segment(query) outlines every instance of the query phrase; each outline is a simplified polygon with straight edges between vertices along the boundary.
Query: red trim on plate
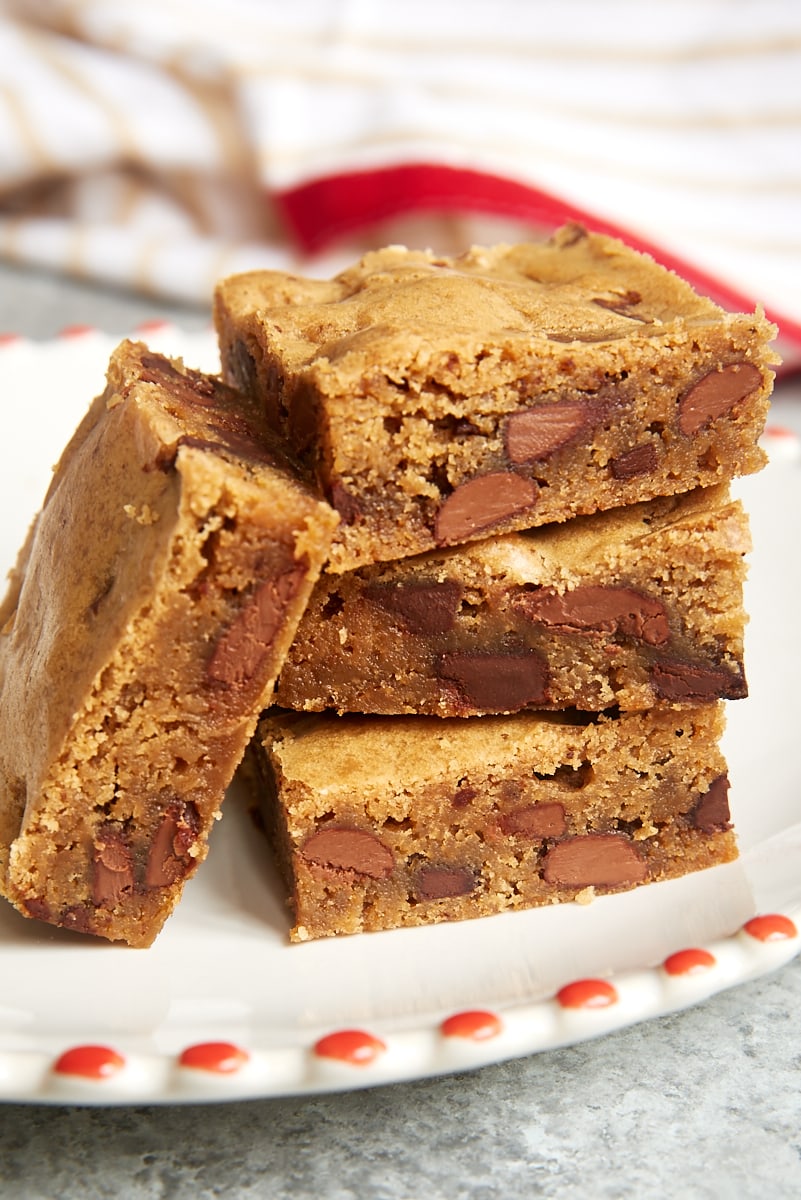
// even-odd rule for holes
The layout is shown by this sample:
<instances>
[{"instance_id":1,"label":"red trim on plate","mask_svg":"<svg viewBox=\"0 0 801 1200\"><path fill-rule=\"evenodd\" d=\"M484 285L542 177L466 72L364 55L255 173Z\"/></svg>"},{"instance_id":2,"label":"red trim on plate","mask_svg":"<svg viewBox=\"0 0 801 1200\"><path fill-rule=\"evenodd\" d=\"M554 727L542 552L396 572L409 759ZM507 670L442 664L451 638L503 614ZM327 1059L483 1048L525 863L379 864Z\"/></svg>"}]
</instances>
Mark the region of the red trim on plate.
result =
<instances>
[{"instance_id":1,"label":"red trim on plate","mask_svg":"<svg viewBox=\"0 0 801 1200\"><path fill-rule=\"evenodd\" d=\"M617 1003L619 998L616 988L609 981L600 979L582 979L571 983L560 989L555 996L557 1001L563 1008L588 1008L595 1009L608 1007Z\"/></svg>"},{"instance_id":2,"label":"red trim on plate","mask_svg":"<svg viewBox=\"0 0 801 1200\"><path fill-rule=\"evenodd\" d=\"M154 318L140 322L135 326L134 331L139 334L156 333L168 328L171 324L168 320L160 318Z\"/></svg>"},{"instance_id":3,"label":"red trim on plate","mask_svg":"<svg viewBox=\"0 0 801 1200\"><path fill-rule=\"evenodd\" d=\"M503 1029L503 1022L497 1014L486 1010L468 1010L454 1014L444 1020L439 1028L444 1037L457 1037L474 1041L483 1041L491 1039L499 1035Z\"/></svg>"},{"instance_id":4,"label":"red trim on plate","mask_svg":"<svg viewBox=\"0 0 801 1200\"><path fill-rule=\"evenodd\" d=\"M0 348L13 344L22 340L21 335L13 333L0 333Z\"/></svg>"},{"instance_id":5,"label":"red trim on plate","mask_svg":"<svg viewBox=\"0 0 801 1200\"><path fill-rule=\"evenodd\" d=\"M671 955L665 960L663 965L666 972L671 976L694 975L702 973L714 966L716 962L715 956L705 949L697 948L687 948Z\"/></svg>"},{"instance_id":6,"label":"red trim on plate","mask_svg":"<svg viewBox=\"0 0 801 1200\"><path fill-rule=\"evenodd\" d=\"M367 1032L360 1030L341 1030L325 1036L314 1045L314 1052L318 1057L335 1059L352 1065L366 1066L372 1063L386 1051L386 1045L382 1040Z\"/></svg>"},{"instance_id":7,"label":"red trim on plate","mask_svg":"<svg viewBox=\"0 0 801 1200\"><path fill-rule=\"evenodd\" d=\"M82 1077L89 1079L104 1079L113 1076L125 1066L125 1058L110 1047L99 1045L82 1045L69 1049L60 1055L53 1066L53 1072L57 1074Z\"/></svg>"},{"instance_id":8,"label":"red trim on plate","mask_svg":"<svg viewBox=\"0 0 801 1200\"><path fill-rule=\"evenodd\" d=\"M754 308L754 299L648 240L540 188L486 172L422 162L348 172L316 178L273 196L300 245L308 254L320 251L344 234L354 232L403 213L441 211L483 213L512 218L550 231L568 221L576 221L598 231L621 239L634 248L647 253L689 281L698 290L710 296L725 308L743 312ZM782 335L801 353L801 323L772 309L766 314L780 327Z\"/></svg>"},{"instance_id":9,"label":"red trim on plate","mask_svg":"<svg viewBox=\"0 0 801 1200\"><path fill-rule=\"evenodd\" d=\"M784 941L798 936L798 930L794 922L788 917L781 914L765 914L754 917L743 926L744 931L755 939L764 942Z\"/></svg>"},{"instance_id":10,"label":"red trim on plate","mask_svg":"<svg viewBox=\"0 0 801 1200\"><path fill-rule=\"evenodd\" d=\"M87 324L76 324L68 325L61 329L58 336L67 339L82 337L97 332L97 327Z\"/></svg>"},{"instance_id":11,"label":"red trim on plate","mask_svg":"<svg viewBox=\"0 0 801 1200\"><path fill-rule=\"evenodd\" d=\"M240 1070L249 1060L249 1054L244 1050L231 1042L220 1041L195 1044L186 1048L181 1054L178 1061L180 1066L213 1073L230 1074Z\"/></svg>"}]
</instances>

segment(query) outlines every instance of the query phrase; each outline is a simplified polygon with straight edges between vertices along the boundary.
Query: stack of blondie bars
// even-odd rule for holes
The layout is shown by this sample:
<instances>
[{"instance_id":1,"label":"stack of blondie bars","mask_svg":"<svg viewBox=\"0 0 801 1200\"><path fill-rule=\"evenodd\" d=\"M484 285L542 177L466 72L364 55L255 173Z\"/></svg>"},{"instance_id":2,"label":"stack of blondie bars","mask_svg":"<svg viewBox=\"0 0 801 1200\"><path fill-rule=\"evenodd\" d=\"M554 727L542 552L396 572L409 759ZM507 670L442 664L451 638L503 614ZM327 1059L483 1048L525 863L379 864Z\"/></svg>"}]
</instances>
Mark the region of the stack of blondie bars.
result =
<instances>
[{"instance_id":1,"label":"stack of blondie bars","mask_svg":"<svg viewBox=\"0 0 801 1200\"><path fill-rule=\"evenodd\" d=\"M672 274L618 242L569 225L546 243L471 250L456 260L394 247L373 253L330 282L262 272L233 277L218 286L215 309L224 378L209 377L127 341L114 352L106 384L63 454L0 608L0 890L25 916L140 946L151 944L207 850L208 835L244 750L290 896L294 939L452 920L623 890L729 860L736 855L721 746L723 702L744 696L742 587L749 526L728 481L762 467L761 435L772 381L771 326L759 315L728 315Z\"/></svg>"},{"instance_id":2,"label":"stack of blondie bars","mask_svg":"<svg viewBox=\"0 0 801 1200\"><path fill-rule=\"evenodd\" d=\"M472 250L456 260L392 247L370 255L332 282L261 273L227 279L216 291L216 321L226 381L263 404L270 423L341 517L329 559L302 618L252 749L267 822L290 891L294 939L451 920L621 890L729 860L736 855L720 741L723 701L744 697L742 588L749 535L746 515L728 493L728 480L763 465L759 444L771 385L770 326L758 316L727 315L663 268L618 243L571 225L544 244Z\"/></svg>"}]
</instances>

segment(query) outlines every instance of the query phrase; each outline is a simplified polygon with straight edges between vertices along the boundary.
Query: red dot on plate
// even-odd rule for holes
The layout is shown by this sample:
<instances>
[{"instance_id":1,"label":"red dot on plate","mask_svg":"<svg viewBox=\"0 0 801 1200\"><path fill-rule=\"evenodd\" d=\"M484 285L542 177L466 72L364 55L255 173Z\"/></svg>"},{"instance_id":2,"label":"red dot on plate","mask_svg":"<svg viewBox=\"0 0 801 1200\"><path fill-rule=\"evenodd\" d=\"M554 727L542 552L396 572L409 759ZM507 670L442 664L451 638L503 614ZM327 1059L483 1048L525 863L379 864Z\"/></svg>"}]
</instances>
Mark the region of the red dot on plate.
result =
<instances>
[{"instance_id":1,"label":"red dot on plate","mask_svg":"<svg viewBox=\"0 0 801 1200\"><path fill-rule=\"evenodd\" d=\"M441 1033L447 1037L456 1037L476 1041L488 1040L500 1034L503 1029L503 1023L500 1017L492 1012L484 1010L468 1010L454 1014L441 1023Z\"/></svg>"},{"instance_id":2,"label":"red dot on plate","mask_svg":"<svg viewBox=\"0 0 801 1200\"><path fill-rule=\"evenodd\" d=\"M794 431L786 427L779 425L771 424L766 426L764 431L767 436L781 438L793 439L797 436Z\"/></svg>"},{"instance_id":3,"label":"red dot on plate","mask_svg":"<svg viewBox=\"0 0 801 1200\"><path fill-rule=\"evenodd\" d=\"M168 327L169 322L164 319L156 318L141 321L136 327L134 331L140 334L144 334L154 332L158 332Z\"/></svg>"},{"instance_id":4,"label":"red dot on plate","mask_svg":"<svg viewBox=\"0 0 801 1200\"><path fill-rule=\"evenodd\" d=\"M709 951L699 948L688 948L671 954L665 961L663 965L666 972L674 976L699 974L707 970L715 965L716 959Z\"/></svg>"},{"instance_id":5,"label":"red dot on plate","mask_svg":"<svg viewBox=\"0 0 801 1200\"><path fill-rule=\"evenodd\" d=\"M59 1074L96 1079L110 1078L125 1066L125 1058L110 1047L99 1045L84 1045L72 1048L62 1053L53 1066L53 1071Z\"/></svg>"},{"instance_id":6,"label":"red dot on plate","mask_svg":"<svg viewBox=\"0 0 801 1200\"><path fill-rule=\"evenodd\" d=\"M215 1073L228 1074L238 1071L249 1059L248 1053L233 1043L222 1041L195 1044L185 1049L181 1054L178 1061L181 1066Z\"/></svg>"},{"instance_id":7,"label":"red dot on plate","mask_svg":"<svg viewBox=\"0 0 801 1200\"><path fill-rule=\"evenodd\" d=\"M780 914L766 914L757 916L748 921L743 927L746 933L758 940L764 942L770 942L791 939L798 936L798 931L794 922L789 918Z\"/></svg>"},{"instance_id":8,"label":"red dot on plate","mask_svg":"<svg viewBox=\"0 0 801 1200\"><path fill-rule=\"evenodd\" d=\"M65 327L60 330L59 335L62 338L72 338L81 337L96 331L94 326L87 324L73 324Z\"/></svg>"},{"instance_id":9,"label":"red dot on plate","mask_svg":"<svg viewBox=\"0 0 801 1200\"><path fill-rule=\"evenodd\" d=\"M605 1008L615 1004L618 1000L618 994L614 986L606 980L598 979L582 979L566 985L557 992L556 999L561 1006L567 1008Z\"/></svg>"},{"instance_id":10,"label":"red dot on plate","mask_svg":"<svg viewBox=\"0 0 801 1200\"><path fill-rule=\"evenodd\" d=\"M386 1049L386 1045L382 1040L367 1032L360 1030L341 1030L322 1037L314 1046L314 1052L318 1057L335 1059L355 1065L368 1065L377 1059Z\"/></svg>"}]
</instances>

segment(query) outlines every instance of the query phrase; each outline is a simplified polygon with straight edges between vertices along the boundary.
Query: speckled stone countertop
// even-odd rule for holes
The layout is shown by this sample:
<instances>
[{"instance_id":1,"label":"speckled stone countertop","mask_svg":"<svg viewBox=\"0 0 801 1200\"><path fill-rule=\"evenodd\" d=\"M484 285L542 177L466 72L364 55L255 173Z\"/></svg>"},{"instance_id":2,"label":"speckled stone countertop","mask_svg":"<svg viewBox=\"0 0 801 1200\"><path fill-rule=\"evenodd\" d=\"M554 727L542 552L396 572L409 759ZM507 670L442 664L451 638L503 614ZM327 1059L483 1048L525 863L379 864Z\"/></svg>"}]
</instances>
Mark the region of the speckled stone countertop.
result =
<instances>
[{"instance_id":1,"label":"speckled stone countertop","mask_svg":"<svg viewBox=\"0 0 801 1200\"><path fill-rule=\"evenodd\" d=\"M173 1107L86 1108L4 1105L0 1119L0 1196L16 1200L57 1197L62 1200L241 1197L302 1200L476 1200L582 1196L602 1200L678 1197L702 1200L797 1197L801 1189L801 958L774 973L716 996L700 1006L592 1041L460 1075L339 1095ZM10 268L0 268L0 329L48 339L68 325L85 323L123 334L145 319L164 317L188 329L208 326L208 312L174 307Z\"/></svg>"}]
</instances>

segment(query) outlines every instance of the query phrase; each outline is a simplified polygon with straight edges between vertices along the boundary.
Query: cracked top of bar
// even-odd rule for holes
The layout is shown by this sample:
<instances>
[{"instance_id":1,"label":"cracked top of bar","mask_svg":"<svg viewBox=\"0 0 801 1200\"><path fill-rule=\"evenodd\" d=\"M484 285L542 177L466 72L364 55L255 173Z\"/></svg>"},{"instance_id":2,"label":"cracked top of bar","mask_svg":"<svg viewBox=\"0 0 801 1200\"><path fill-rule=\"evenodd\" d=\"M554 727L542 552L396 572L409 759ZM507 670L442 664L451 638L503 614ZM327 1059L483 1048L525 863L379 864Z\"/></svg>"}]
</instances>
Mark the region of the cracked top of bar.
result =
<instances>
[{"instance_id":1,"label":"cracked top of bar","mask_svg":"<svg viewBox=\"0 0 801 1200\"><path fill-rule=\"evenodd\" d=\"M776 357L767 344L776 331L760 314L728 314L649 258L616 241L571 224L546 242L472 249L455 259L393 246L372 253L331 281L314 280L273 272L254 272L221 282L214 309L225 379L261 400L269 422L301 456L342 518L329 569L340 570L472 540L496 531L532 526L710 484L759 469L765 460L756 443L763 427Z\"/></svg>"}]
</instances>

